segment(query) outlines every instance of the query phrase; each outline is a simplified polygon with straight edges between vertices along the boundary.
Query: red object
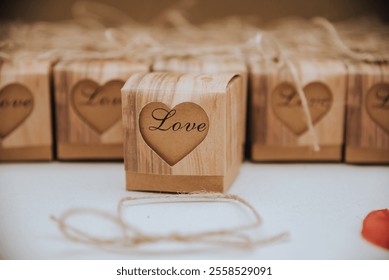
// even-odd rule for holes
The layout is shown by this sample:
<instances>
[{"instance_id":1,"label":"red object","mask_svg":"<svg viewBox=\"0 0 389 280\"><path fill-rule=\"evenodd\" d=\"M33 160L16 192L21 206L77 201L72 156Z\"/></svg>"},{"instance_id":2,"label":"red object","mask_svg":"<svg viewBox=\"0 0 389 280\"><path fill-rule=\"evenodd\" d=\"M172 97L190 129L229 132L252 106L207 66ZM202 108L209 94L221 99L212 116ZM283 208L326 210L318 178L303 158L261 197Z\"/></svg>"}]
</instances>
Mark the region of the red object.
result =
<instances>
[{"instance_id":1,"label":"red object","mask_svg":"<svg viewBox=\"0 0 389 280\"><path fill-rule=\"evenodd\" d=\"M389 209L384 209L380 210L376 210L369 213L364 220L361 235L368 241L378 246L385 248L389 250Z\"/></svg>"}]
</instances>

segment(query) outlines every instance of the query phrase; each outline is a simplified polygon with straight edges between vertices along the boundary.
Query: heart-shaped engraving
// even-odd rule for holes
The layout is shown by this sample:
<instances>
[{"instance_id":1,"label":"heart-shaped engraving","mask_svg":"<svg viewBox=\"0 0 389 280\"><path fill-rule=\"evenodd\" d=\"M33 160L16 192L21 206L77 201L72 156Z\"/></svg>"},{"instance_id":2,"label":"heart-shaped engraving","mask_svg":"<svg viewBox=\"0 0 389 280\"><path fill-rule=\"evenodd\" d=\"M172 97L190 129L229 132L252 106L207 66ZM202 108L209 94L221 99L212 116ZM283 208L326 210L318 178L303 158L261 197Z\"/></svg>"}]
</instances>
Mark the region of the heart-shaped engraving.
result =
<instances>
[{"instance_id":1,"label":"heart-shaped engraving","mask_svg":"<svg viewBox=\"0 0 389 280\"><path fill-rule=\"evenodd\" d=\"M381 83L375 85L369 89L368 94L367 92L365 103L367 111L372 120L388 133L389 133L389 83Z\"/></svg>"},{"instance_id":2,"label":"heart-shaped engraving","mask_svg":"<svg viewBox=\"0 0 389 280\"><path fill-rule=\"evenodd\" d=\"M87 79L80 81L72 88L72 104L74 109L81 118L93 129L100 134L104 132L121 119L121 89L125 83L120 80L113 80L108 82L102 86L100 86L94 81Z\"/></svg>"},{"instance_id":3,"label":"heart-shaped engraving","mask_svg":"<svg viewBox=\"0 0 389 280\"><path fill-rule=\"evenodd\" d=\"M206 137L209 129L209 120L207 115L203 108L196 104L191 102L185 102L178 105L171 109L163 103L157 102L153 102L146 105L141 111L139 117L139 126L142 137L149 147L153 149L159 156L171 166L173 166L196 148Z\"/></svg>"},{"instance_id":4,"label":"heart-shaped engraving","mask_svg":"<svg viewBox=\"0 0 389 280\"><path fill-rule=\"evenodd\" d=\"M34 103L33 96L30 90L24 86L17 83L13 83L6 86L0 90L0 137L4 138L19 126L29 116L33 109Z\"/></svg>"},{"instance_id":5,"label":"heart-shaped engraving","mask_svg":"<svg viewBox=\"0 0 389 280\"><path fill-rule=\"evenodd\" d=\"M273 92L271 102L273 110L278 119L288 127L291 131L297 135L301 135L308 130L307 121L302 106L301 100L294 86L289 83L283 83L278 85ZM331 91L325 84L318 82L311 82L303 88L306 97L313 124L314 124L324 117L326 113L330 110L333 100Z\"/></svg>"}]
</instances>

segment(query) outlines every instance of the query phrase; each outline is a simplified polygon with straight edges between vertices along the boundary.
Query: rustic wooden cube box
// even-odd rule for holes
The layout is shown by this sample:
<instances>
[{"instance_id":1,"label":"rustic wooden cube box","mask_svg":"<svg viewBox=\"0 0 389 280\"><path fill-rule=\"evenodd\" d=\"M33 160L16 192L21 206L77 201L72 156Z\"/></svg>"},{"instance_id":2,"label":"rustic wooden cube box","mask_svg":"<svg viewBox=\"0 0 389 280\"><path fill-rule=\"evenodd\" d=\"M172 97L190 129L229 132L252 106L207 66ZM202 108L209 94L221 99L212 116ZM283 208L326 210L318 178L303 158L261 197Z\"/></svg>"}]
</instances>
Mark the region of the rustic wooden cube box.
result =
<instances>
[{"instance_id":1,"label":"rustic wooden cube box","mask_svg":"<svg viewBox=\"0 0 389 280\"><path fill-rule=\"evenodd\" d=\"M92 61L66 61L60 62L54 67L55 85L57 147L57 156L59 160L98 159L123 159L123 144L121 116L121 89L130 74L139 71L149 71L148 63L120 60L94 60Z\"/></svg>"},{"instance_id":2,"label":"rustic wooden cube box","mask_svg":"<svg viewBox=\"0 0 389 280\"><path fill-rule=\"evenodd\" d=\"M323 58L304 58L296 57L289 60L296 71L306 97L320 150L316 152L313 148L313 141L298 93L296 89L296 82L291 73L291 69L285 65L281 67L274 61L254 60L249 63L251 92L250 99L250 149L251 159L255 161L340 161L342 157L345 119L345 102L347 86L347 69L342 61Z\"/></svg>"},{"instance_id":3,"label":"rustic wooden cube box","mask_svg":"<svg viewBox=\"0 0 389 280\"><path fill-rule=\"evenodd\" d=\"M19 59L0 62L0 161L46 160L51 160L53 157L52 122L50 87L51 67L51 61L40 61L29 58L23 59Z\"/></svg>"},{"instance_id":4,"label":"rustic wooden cube box","mask_svg":"<svg viewBox=\"0 0 389 280\"><path fill-rule=\"evenodd\" d=\"M138 73L131 76L122 90L123 121L124 135L124 154L127 190L139 190L175 192L210 191L223 192L232 183L238 172L242 159L242 151L238 136L244 123L240 123L243 105L241 97L242 79L238 74L193 74L165 73L157 72L155 73Z\"/></svg>"},{"instance_id":5,"label":"rustic wooden cube box","mask_svg":"<svg viewBox=\"0 0 389 280\"><path fill-rule=\"evenodd\" d=\"M237 122L242 123L246 123L247 98L248 76L248 70L246 64L241 57L233 55L203 55L193 56L190 55L186 56L172 56L164 57L164 56L155 58L152 65L152 71L159 72L164 72L166 71L171 72L194 73L214 74L221 73L239 73L242 79L242 84L241 97L242 113L238 116L242 118ZM241 146L243 152L245 149L246 143L246 125L240 125L241 133L237 136L242 144ZM242 154L244 157L244 152Z\"/></svg>"},{"instance_id":6,"label":"rustic wooden cube box","mask_svg":"<svg viewBox=\"0 0 389 280\"><path fill-rule=\"evenodd\" d=\"M377 63L352 62L348 63L349 72L347 112L346 137L346 146L345 161L351 163L389 163L389 64L385 63L381 64Z\"/></svg>"}]
</instances>

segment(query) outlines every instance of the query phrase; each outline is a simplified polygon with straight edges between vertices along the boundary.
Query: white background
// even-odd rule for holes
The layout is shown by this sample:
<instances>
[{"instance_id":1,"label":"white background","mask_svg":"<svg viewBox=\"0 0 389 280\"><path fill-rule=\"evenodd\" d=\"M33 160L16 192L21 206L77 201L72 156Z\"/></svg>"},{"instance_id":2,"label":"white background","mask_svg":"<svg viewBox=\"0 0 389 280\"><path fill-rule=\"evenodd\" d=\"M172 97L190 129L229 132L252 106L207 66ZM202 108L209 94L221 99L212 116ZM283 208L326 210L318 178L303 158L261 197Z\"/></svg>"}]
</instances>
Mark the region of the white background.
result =
<instances>
[{"instance_id":1,"label":"white background","mask_svg":"<svg viewBox=\"0 0 389 280\"><path fill-rule=\"evenodd\" d=\"M74 207L92 208L115 214L118 199L128 196L157 195L152 193L126 192L123 163L52 163L12 164L0 164L0 256L5 259L389 259L389 251L372 245L361 238L360 231L364 217L372 210L389 208L389 168L384 166L356 166L341 164L262 164L244 163L238 177L228 192L239 195L253 205L263 218L263 223L257 234L261 238L287 231L291 236L282 243L251 249L237 249L206 247L199 245L160 244L116 252L70 241L63 236L54 222L49 219L51 215L57 216ZM234 203L161 203L130 207L125 219L148 233L190 232L237 226L251 221L250 212ZM84 227L97 235L108 236L117 234L117 229L112 224L87 216L78 221L78 225Z\"/></svg>"}]
</instances>

